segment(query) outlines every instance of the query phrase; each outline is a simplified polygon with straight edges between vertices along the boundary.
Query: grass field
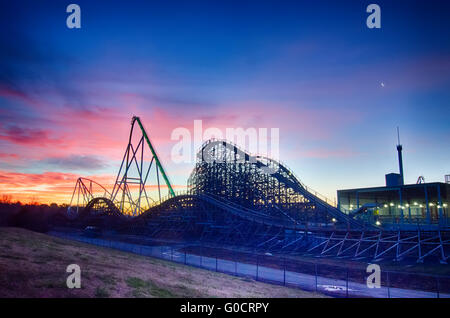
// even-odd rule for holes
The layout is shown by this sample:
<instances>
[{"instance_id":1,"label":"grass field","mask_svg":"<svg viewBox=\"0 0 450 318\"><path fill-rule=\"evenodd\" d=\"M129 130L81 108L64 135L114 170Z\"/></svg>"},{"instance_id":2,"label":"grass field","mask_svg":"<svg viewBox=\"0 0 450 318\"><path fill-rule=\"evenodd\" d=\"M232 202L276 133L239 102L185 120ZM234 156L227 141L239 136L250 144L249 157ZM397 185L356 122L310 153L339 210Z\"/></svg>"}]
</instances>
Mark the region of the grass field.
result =
<instances>
[{"instance_id":1,"label":"grass field","mask_svg":"<svg viewBox=\"0 0 450 318\"><path fill-rule=\"evenodd\" d=\"M267 284L244 278L240 278L165 261L141 256L119 251L56 238L43 234L17 228L0 228L0 297L165 297L323 297L322 295L285 287ZM81 289L66 288L67 273L65 268L70 264L78 264L81 268Z\"/></svg>"}]
</instances>

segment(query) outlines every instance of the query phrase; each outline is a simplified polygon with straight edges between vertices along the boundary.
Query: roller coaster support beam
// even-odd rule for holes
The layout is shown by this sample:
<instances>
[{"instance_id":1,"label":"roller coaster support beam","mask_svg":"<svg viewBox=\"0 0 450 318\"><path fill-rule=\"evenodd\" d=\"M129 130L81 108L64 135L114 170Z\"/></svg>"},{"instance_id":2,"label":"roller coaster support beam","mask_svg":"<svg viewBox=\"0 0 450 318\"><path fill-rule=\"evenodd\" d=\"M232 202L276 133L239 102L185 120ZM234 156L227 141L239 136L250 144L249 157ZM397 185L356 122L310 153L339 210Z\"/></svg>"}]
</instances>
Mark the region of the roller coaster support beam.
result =
<instances>
[{"instance_id":1,"label":"roller coaster support beam","mask_svg":"<svg viewBox=\"0 0 450 318\"><path fill-rule=\"evenodd\" d=\"M160 162L158 157L156 153L144 128L141 122L139 117L135 116L134 116L132 120L132 126L136 120L138 124L149 147L155 160L155 162L161 173L163 177L171 195L175 196L174 190L173 189L167 176L161 163Z\"/></svg>"}]
</instances>

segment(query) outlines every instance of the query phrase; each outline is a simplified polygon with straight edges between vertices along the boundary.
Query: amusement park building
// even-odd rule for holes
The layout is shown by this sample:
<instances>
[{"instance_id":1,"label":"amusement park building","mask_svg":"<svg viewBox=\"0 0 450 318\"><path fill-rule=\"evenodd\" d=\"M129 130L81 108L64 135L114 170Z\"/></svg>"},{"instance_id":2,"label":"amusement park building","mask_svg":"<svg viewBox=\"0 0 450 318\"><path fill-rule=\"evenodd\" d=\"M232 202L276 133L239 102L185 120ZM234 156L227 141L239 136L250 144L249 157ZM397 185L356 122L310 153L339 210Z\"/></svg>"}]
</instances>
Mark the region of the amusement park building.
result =
<instances>
[{"instance_id":1,"label":"amusement park building","mask_svg":"<svg viewBox=\"0 0 450 318\"><path fill-rule=\"evenodd\" d=\"M365 206L372 207L373 213L380 222L401 224L403 223L418 224L438 224L446 226L450 225L448 221L449 216L450 194L450 183L435 182L433 183L426 183L402 185L388 185L381 187L362 188L339 190L337 191L338 201L338 208L345 212L350 213L359 209Z\"/></svg>"}]
</instances>

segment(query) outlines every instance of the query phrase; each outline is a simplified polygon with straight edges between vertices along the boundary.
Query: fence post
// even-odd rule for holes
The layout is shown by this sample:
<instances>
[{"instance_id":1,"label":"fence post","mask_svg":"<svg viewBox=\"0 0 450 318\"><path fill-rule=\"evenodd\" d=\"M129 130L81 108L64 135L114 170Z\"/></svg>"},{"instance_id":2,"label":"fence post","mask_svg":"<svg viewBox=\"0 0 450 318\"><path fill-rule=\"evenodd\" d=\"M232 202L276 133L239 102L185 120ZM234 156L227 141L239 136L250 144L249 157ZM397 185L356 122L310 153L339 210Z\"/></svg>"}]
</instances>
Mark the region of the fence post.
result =
<instances>
[{"instance_id":1,"label":"fence post","mask_svg":"<svg viewBox=\"0 0 450 318\"><path fill-rule=\"evenodd\" d=\"M259 263L258 254L256 254L256 281L258 281L259 275Z\"/></svg>"},{"instance_id":2,"label":"fence post","mask_svg":"<svg viewBox=\"0 0 450 318\"><path fill-rule=\"evenodd\" d=\"M314 263L315 267L315 289L317 293L318 290L318 278L317 267L317 263Z\"/></svg>"},{"instance_id":3,"label":"fence post","mask_svg":"<svg viewBox=\"0 0 450 318\"><path fill-rule=\"evenodd\" d=\"M203 267L202 261L203 251L203 246L201 242L200 249L200 267Z\"/></svg>"},{"instance_id":4,"label":"fence post","mask_svg":"<svg viewBox=\"0 0 450 318\"><path fill-rule=\"evenodd\" d=\"M347 267L346 274L346 298L350 297L349 296L349 270Z\"/></svg>"},{"instance_id":5,"label":"fence post","mask_svg":"<svg viewBox=\"0 0 450 318\"><path fill-rule=\"evenodd\" d=\"M218 263L217 254L215 258L216 264L216 273L218 270Z\"/></svg>"},{"instance_id":6,"label":"fence post","mask_svg":"<svg viewBox=\"0 0 450 318\"><path fill-rule=\"evenodd\" d=\"M437 292L437 298L440 298L440 283L439 278L440 277L436 276Z\"/></svg>"},{"instance_id":7,"label":"fence post","mask_svg":"<svg viewBox=\"0 0 450 318\"><path fill-rule=\"evenodd\" d=\"M387 276L387 284L388 294L388 298L390 298L390 285L389 272L386 272Z\"/></svg>"},{"instance_id":8,"label":"fence post","mask_svg":"<svg viewBox=\"0 0 450 318\"><path fill-rule=\"evenodd\" d=\"M286 260L284 256L283 259L283 285L286 286Z\"/></svg>"}]
</instances>

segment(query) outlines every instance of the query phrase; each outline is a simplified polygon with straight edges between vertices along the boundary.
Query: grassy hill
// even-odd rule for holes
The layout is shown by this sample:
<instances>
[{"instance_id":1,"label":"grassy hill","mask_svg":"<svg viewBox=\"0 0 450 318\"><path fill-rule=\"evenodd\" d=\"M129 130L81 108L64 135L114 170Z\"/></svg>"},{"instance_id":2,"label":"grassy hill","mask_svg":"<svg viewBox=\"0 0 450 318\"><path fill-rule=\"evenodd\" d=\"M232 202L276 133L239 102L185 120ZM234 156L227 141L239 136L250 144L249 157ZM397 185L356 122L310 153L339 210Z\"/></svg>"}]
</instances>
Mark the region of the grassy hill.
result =
<instances>
[{"instance_id":1,"label":"grassy hill","mask_svg":"<svg viewBox=\"0 0 450 318\"><path fill-rule=\"evenodd\" d=\"M119 251L61 239L18 228L0 228L0 297L191 297L322 297L320 295L286 287L272 285L209 271L161 260L141 256ZM66 284L67 275L66 267L74 263L81 267L81 289L67 289Z\"/></svg>"}]
</instances>

